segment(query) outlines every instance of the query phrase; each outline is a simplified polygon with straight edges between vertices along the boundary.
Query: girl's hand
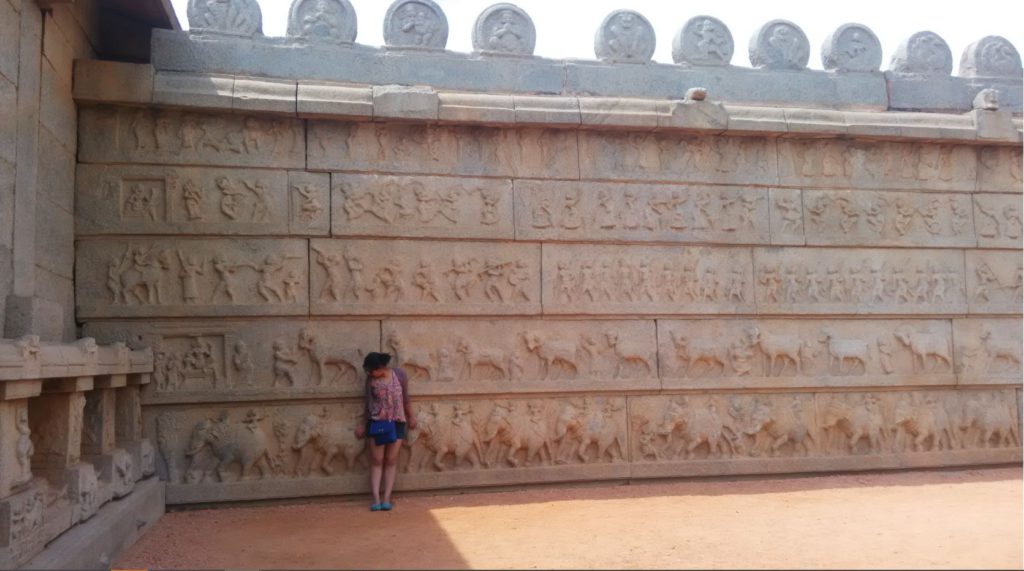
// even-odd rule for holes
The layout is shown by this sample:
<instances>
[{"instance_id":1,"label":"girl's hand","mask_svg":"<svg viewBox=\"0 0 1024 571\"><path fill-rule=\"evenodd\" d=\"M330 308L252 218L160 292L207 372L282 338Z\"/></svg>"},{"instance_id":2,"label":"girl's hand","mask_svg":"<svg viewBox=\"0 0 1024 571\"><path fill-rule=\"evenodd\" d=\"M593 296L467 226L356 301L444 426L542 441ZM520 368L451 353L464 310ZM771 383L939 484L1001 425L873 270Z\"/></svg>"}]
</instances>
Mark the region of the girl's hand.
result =
<instances>
[{"instance_id":1,"label":"girl's hand","mask_svg":"<svg viewBox=\"0 0 1024 571\"><path fill-rule=\"evenodd\" d=\"M355 428L354 432L356 439L363 439L365 435L366 430L365 425L361 424Z\"/></svg>"},{"instance_id":2,"label":"girl's hand","mask_svg":"<svg viewBox=\"0 0 1024 571\"><path fill-rule=\"evenodd\" d=\"M417 420L414 416L410 416L407 421L407 425L409 429L416 429L417 425Z\"/></svg>"}]
</instances>

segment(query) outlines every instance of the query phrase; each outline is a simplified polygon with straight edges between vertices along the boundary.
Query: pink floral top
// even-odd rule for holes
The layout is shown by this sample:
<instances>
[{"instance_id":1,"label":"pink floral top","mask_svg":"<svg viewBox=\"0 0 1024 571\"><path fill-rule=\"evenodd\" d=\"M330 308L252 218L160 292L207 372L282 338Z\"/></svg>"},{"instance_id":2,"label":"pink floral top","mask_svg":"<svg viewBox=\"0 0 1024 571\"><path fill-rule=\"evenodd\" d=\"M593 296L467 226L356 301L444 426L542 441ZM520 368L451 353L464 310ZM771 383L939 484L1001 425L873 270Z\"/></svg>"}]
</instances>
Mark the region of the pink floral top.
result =
<instances>
[{"instance_id":1,"label":"pink floral top","mask_svg":"<svg viewBox=\"0 0 1024 571\"><path fill-rule=\"evenodd\" d=\"M367 381L367 418L371 420L391 420L401 422L406 422L405 411L405 406L408 401L407 380L404 370L397 368L392 368L390 373L381 378L370 377Z\"/></svg>"}]
</instances>

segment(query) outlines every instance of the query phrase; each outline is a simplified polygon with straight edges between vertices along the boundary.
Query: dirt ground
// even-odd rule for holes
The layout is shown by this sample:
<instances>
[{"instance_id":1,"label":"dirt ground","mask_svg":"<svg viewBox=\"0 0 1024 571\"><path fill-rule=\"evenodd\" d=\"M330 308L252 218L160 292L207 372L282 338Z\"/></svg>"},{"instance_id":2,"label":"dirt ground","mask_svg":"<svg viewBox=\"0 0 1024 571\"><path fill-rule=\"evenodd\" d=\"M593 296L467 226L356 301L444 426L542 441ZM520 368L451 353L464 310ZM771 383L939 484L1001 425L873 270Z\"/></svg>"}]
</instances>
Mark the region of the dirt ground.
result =
<instances>
[{"instance_id":1,"label":"dirt ground","mask_svg":"<svg viewBox=\"0 0 1024 571\"><path fill-rule=\"evenodd\" d=\"M1022 470L1018 467L949 471L924 471L807 477L659 482L592 486L531 488L519 491L404 497L397 495L394 512L369 513L368 502L328 500L299 505L188 511L168 514L112 567L125 569L160 568L585 568L1023 568Z\"/></svg>"}]
</instances>

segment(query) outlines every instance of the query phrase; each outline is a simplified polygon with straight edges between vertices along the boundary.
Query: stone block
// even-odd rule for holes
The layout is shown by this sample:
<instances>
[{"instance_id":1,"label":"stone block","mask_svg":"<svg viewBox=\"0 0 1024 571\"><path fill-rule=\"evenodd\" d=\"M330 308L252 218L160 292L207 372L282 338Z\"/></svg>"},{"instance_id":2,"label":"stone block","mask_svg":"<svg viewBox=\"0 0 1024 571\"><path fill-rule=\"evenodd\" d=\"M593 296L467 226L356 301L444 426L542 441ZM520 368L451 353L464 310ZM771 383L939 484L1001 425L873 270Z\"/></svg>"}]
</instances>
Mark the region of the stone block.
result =
<instances>
[{"instance_id":1,"label":"stone block","mask_svg":"<svg viewBox=\"0 0 1024 571\"><path fill-rule=\"evenodd\" d=\"M1018 114L1022 111L1021 81L989 78L935 77L900 74L888 71L884 75L888 90L889 110L923 111L928 112L964 113L971 110L974 98L982 89L991 88L999 89L1000 95L1000 105Z\"/></svg>"},{"instance_id":2,"label":"stone block","mask_svg":"<svg viewBox=\"0 0 1024 571\"><path fill-rule=\"evenodd\" d=\"M44 517L46 509L45 485L37 479L29 486L22 490L0 500L0 565L5 569L17 569L43 549L47 539L44 529Z\"/></svg>"},{"instance_id":3,"label":"stone block","mask_svg":"<svg viewBox=\"0 0 1024 571\"><path fill-rule=\"evenodd\" d=\"M930 191L972 191L977 177L976 169L975 148L967 145L923 144L893 142L797 139L779 139L778 144L778 158L779 180L784 185L826 188L899 189Z\"/></svg>"},{"instance_id":4,"label":"stone block","mask_svg":"<svg viewBox=\"0 0 1024 571\"><path fill-rule=\"evenodd\" d=\"M332 177L331 208L332 234L336 236L372 236L506 239L514 239L512 181L508 179L462 178L427 176L368 175L335 173Z\"/></svg>"},{"instance_id":5,"label":"stone block","mask_svg":"<svg viewBox=\"0 0 1024 571\"><path fill-rule=\"evenodd\" d=\"M72 278L53 273L37 265L34 270L36 281L36 297L45 302L55 304L60 312L60 318L58 322L44 324L48 328L53 327L53 333L45 339L53 341L70 341L76 338L75 329L76 325L73 317L74 307L74 290Z\"/></svg>"},{"instance_id":6,"label":"stone block","mask_svg":"<svg viewBox=\"0 0 1024 571\"><path fill-rule=\"evenodd\" d=\"M807 222L805 233L807 245L849 245L915 247L972 247L976 245L970 195L965 193L951 194L880 191L823 190L803 190L804 217Z\"/></svg>"},{"instance_id":7,"label":"stone block","mask_svg":"<svg viewBox=\"0 0 1024 571\"><path fill-rule=\"evenodd\" d=\"M563 125L568 126L578 125L582 122L578 98L574 97L563 97L516 95L514 100L516 123L525 125L538 124L549 126Z\"/></svg>"},{"instance_id":8,"label":"stone block","mask_svg":"<svg viewBox=\"0 0 1024 571\"><path fill-rule=\"evenodd\" d=\"M771 231L771 245L802 245L806 244L804 221L803 191L799 189L777 188L769 188L769 219Z\"/></svg>"},{"instance_id":9,"label":"stone block","mask_svg":"<svg viewBox=\"0 0 1024 571\"><path fill-rule=\"evenodd\" d=\"M806 109L783 109L787 125L787 133L794 136L800 135L827 136L841 136L847 134L846 116L842 111Z\"/></svg>"},{"instance_id":10,"label":"stone block","mask_svg":"<svg viewBox=\"0 0 1024 571\"><path fill-rule=\"evenodd\" d=\"M1021 136L1014 124L1012 111L1006 109L1000 110L986 110L974 109L970 114L973 118L974 125L979 139L1006 141L1020 144Z\"/></svg>"},{"instance_id":11,"label":"stone block","mask_svg":"<svg viewBox=\"0 0 1024 571\"><path fill-rule=\"evenodd\" d=\"M436 120L438 116L438 107L439 101L437 93L434 89L425 87L411 87L396 85L374 85L373 90L373 109L374 117L383 119Z\"/></svg>"},{"instance_id":12,"label":"stone block","mask_svg":"<svg viewBox=\"0 0 1024 571\"><path fill-rule=\"evenodd\" d=\"M973 199L973 212L978 246L985 248L1011 248L1020 249L1022 245L1022 235L1021 200L1020 195L1007 194L974 194Z\"/></svg>"},{"instance_id":13,"label":"stone block","mask_svg":"<svg viewBox=\"0 0 1024 571\"><path fill-rule=\"evenodd\" d=\"M583 178L621 180L731 184L774 184L778 179L774 140L754 137L721 137L699 136L668 132L613 132L579 131L579 154L580 172Z\"/></svg>"},{"instance_id":14,"label":"stone block","mask_svg":"<svg viewBox=\"0 0 1024 571\"><path fill-rule=\"evenodd\" d=\"M59 143L69 151L76 149L77 119L77 108L72 97L70 84L62 82L48 65L42 65L40 76L39 116L40 126L49 129Z\"/></svg>"},{"instance_id":15,"label":"stone block","mask_svg":"<svg viewBox=\"0 0 1024 571\"><path fill-rule=\"evenodd\" d=\"M34 450L28 416L28 396L38 396L38 384L34 390L25 395L5 395L4 400L0 401L0 459L0 499L9 496L11 491L30 482L32 478L31 461ZM6 384L16 384L13 382L3 383L6 389ZM22 396L15 400L15 396Z\"/></svg>"},{"instance_id":16,"label":"stone block","mask_svg":"<svg viewBox=\"0 0 1024 571\"><path fill-rule=\"evenodd\" d=\"M230 75L176 73L160 71L155 74L153 86L153 104L160 105L215 110L231 110L234 104L233 97L235 77Z\"/></svg>"},{"instance_id":17,"label":"stone block","mask_svg":"<svg viewBox=\"0 0 1024 571\"><path fill-rule=\"evenodd\" d=\"M83 392L60 392L42 395L29 401L29 419L31 432L39 437L34 441L34 453L32 457L32 470L59 484L64 475L65 470L77 464L81 456L81 448L83 421L83 409L85 405L85 398Z\"/></svg>"},{"instance_id":18,"label":"stone block","mask_svg":"<svg viewBox=\"0 0 1024 571\"><path fill-rule=\"evenodd\" d=\"M658 320L660 375L664 389L779 388L826 387L831 388L954 385L955 379L950 322L945 320L827 320L739 319L733 320Z\"/></svg>"},{"instance_id":19,"label":"stone block","mask_svg":"<svg viewBox=\"0 0 1024 571\"><path fill-rule=\"evenodd\" d=\"M126 386L115 390L115 438L118 445L135 442L142 438L142 426L141 409L140 386Z\"/></svg>"},{"instance_id":20,"label":"stone block","mask_svg":"<svg viewBox=\"0 0 1024 571\"><path fill-rule=\"evenodd\" d=\"M754 263L755 287L758 312L769 314L963 314L967 308L962 287L964 283L962 252L951 250L878 250L847 248L838 249L820 248L754 248Z\"/></svg>"},{"instance_id":21,"label":"stone block","mask_svg":"<svg viewBox=\"0 0 1024 571\"><path fill-rule=\"evenodd\" d=\"M102 494L111 494L112 498L121 498L131 493L136 481L132 455L123 449L116 448L105 454L83 454L82 460L92 464L96 470Z\"/></svg>"},{"instance_id":22,"label":"stone block","mask_svg":"<svg viewBox=\"0 0 1024 571\"><path fill-rule=\"evenodd\" d=\"M728 117L728 130L730 134L754 134L771 136L783 134L788 132L788 125L785 114L785 110L771 107L762 107L723 105Z\"/></svg>"},{"instance_id":23,"label":"stone block","mask_svg":"<svg viewBox=\"0 0 1024 571\"><path fill-rule=\"evenodd\" d=\"M527 315L540 313L540 244L362 240L332 240L312 239L310 245L310 256L315 263L311 273L311 313L317 315L371 315L394 314L425 315Z\"/></svg>"},{"instance_id":24,"label":"stone block","mask_svg":"<svg viewBox=\"0 0 1024 571\"><path fill-rule=\"evenodd\" d=\"M69 215L74 212L75 192L75 176L76 154L74 150L69 150L62 146L47 128L39 128L39 148L46 149L47 159L38 165L37 182L38 195L36 207L51 210L54 205L63 211L56 215ZM47 212L38 219L43 220L50 218ZM44 202L48 206L41 206ZM53 230L52 225L48 230Z\"/></svg>"},{"instance_id":25,"label":"stone block","mask_svg":"<svg viewBox=\"0 0 1024 571\"><path fill-rule=\"evenodd\" d=\"M220 166L305 168L305 138L302 122L293 119L232 115L214 115L162 110L97 107L81 109L80 117L82 138L79 159L82 163L141 163Z\"/></svg>"},{"instance_id":26,"label":"stone block","mask_svg":"<svg viewBox=\"0 0 1024 571\"><path fill-rule=\"evenodd\" d=\"M162 234L241 235L252 234L275 235L288 233L290 224L288 174L282 170L173 167L169 166L114 166L79 164L76 180L76 235L83 236L105 234Z\"/></svg>"},{"instance_id":27,"label":"stone block","mask_svg":"<svg viewBox=\"0 0 1024 571\"><path fill-rule=\"evenodd\" d=\"M45 220L46 224L40 223L36 225L35 256L37 266L63 278L70 279L72 275L74 260L74 217L68 211L64 210L45 197L37 197L36 204L36 218L41 222ZM44 286L40 283L37 287L37 294L45 298L40 292ZM53 301L60 301L65 298L49 298Z\"/></svg>"},{"instance_id":28,"label":"stone block","mask_svg":"<svg viewBox=\"0 0 1024 571\"><path fill-rule=\"evenodd\" d=\"M101 317L214 316L249 315L306 315L308 311L308 265L306 242L300 239L258 239L238 240L216 239L134 239L130 240L96 239L79 241L76 268L77 315L84 318Z\"/></svg>"},{"instance_id":29,"label":"stone block","mask_svg":"<svg viewBox=\"0 0 1024 571\"><path fill-rule=\"evenodd\" d=\"M54 341L64 339L64 310L58 303L38 297L30 296L7 295L5 309L6 316L4 336L10 338L20 337L29 334L38 335L41 339Z\"/></svg>"},{"instance_id":30,"label":"stone block","mask_svg":"<svg viewBox=\"0 0 1024 571\"><path fill-rule=\"evenodd\" d=\"M891 112L882 113L874 112L844 111L847 134L852 136L863 137L874 137L892 139L897 139L902 137L901 124L908 114L907 113Z\"/></svg>"},{"instance_id":31,"label":"stone block","mask_svg":"<svg viewBox=\"0 0 1024 571\"><path fill-rule=\"evenodd\" d=\"M73 48L64 33L56 23L53 12L44 15L43 29L44 27L42 50L44 61L48 62L62 83L70 88L72 80L72 66L74 57Z\"/></svg>"},{"instance_id":32,"label":"stone block","mask_svg":"<svg viewBox=\"0 0 1024 571\"><path fill-rule=\"evenodd\" d=\"M144 406L181 403L267 401L335 396L356 397L364 395L362 360L366 353L380 350L380 325L378 321L236 320L202 320L189 322L159 321L136 322L132 321L89 322L84 331L104 342L127 341L152 348L154 353L154 382L143 391L141 396Z\"/></svg>"},{"instance_id":33,"label":"stone block","mask_svg":"<svg viewBox=\"0 0 1024 571\"><path fill-rule=\"evenodd\" d=\"M1021 260L1021 251L969 250L966 254L966 285L967 301L970 313L987 314L1011 314L1018 315L1022 313L1024 282L1024 264Z\"/></svg>"},{"instance_id":34,"label":"stone block","mask_svg":"<svg viewBox=\"0 0 1024 571\"><path fill-rule=\"evenodd\" d=\"M16 83L0 78L0 160L6 169L13 171L13 166L17 160L17 98L18 92Z\"/></svg>"},{"instance_id":35,"label":"stone block","mask_svg":"<svg viewBox=\"0 0 1024 571\"><path fill-rule=\"evenodd\" d=\"M667 315L680 313L685 308L685 313L754 313L752 269L750 248L657 246L596 246L546 245L543 250L543 289L545 314Z\"/></svg>"},{"instance_id":36,"label":"stone block","mask_svg":"<svg viewBox=\"0 0 1024 571\"><path fill-rule=\"evenodd\" d=\"M670 101L658 117L658 126L666 128L691 129L695 130L721 132L729 128L729 113L721 103L702 100L687 100Z\"/></svg>"},{"instance_id":37,"label":"stone block","mask_svg":"<svg viewBox=\"0 0 1024 571\"><path fill-rule=\"evenodd\" d=\"M579 178L576 132L552 129L500 129L496 128L392 123L357 123L310 121L308 168L318 170L340 170L360 172L384 172L400 174L432 174L469 176Z\"/></svg>"},{"instance_id":38,"label":"stone block","mask_svg":"<svg viewBox=\"0 0 1024 571\"><path fill-rule=\"evenodd\" d=\"M562 392L659 389L660 385L657 372L658 358L653 321L593 320L583 321L517 320L430 321L388 320L382 323L382 349L393 355L396 365L404 368L417 395L520 393L524 392Z\"/></svg>"},{"instance_id":39,"label":"stone block","mask_svg":"<svg viewBox=\"0 0 1024 571\"><path fill-rule=\"evenodd\" d=\"M17 84L18 75L19 49L20 33L20 19L17 10L9 3L0 3L0 75L11 84Z\"/></svg>"},{"instance_id":40,"label":"stone block","mask_svg":"<svg viewBox=\"0 0 1024 571\"><path fill-rule=\"evenodd\" d=\"M288 194L290 207L289 224L289 232L293 235L320 235L325 236L330 233L331 217L330 210L331 206L330 175L326 173L311 173L303 171L289 171L288 176Z\"/></svg>"},{"instance_id":41,"label":"stone block","mask_svg":"<svg viewBox=\"0 0 1024 571\"><path fill-rule=\"evenodd\" d=\"M74 63L73 97L79 104L86 103L136 104L147 105L153 101L154 83L154 70L151 64L136 64L89 59L77 59Z\"/></svg>"},{"instance_id":42,"label":"stone block","mask_svg":"<svg viewBox=\"0 0 1024 571\"><path fill-rule=\"evenodd\" d=\"M104 502L100 488L97 472L93 464L86 462L80 462L65 470L63 484L67 484L67 493L71 509L71 524L83 522L95 515Z\"/></svg>"},{"instance_id":43,"label":"stone block","mask_svg":"<svg viewBox=\"0 0 1024 571\"><path fill-rule=\"evenodd\" d=\"M981 192L1013 192L1020 193L1024 187L1024 178L1022 178L1022 149L1020 145L1012 147L1000 146L986 146L978 148L977 173L977 190Z\"/></svg>"},{"instance_id":44,"label":"stone block","mask_svg":"<svg viewBox=\"0 0 1024 571\"><path fill-rule=\"evenodd\" d=\"M297 112L299 116L312 118L321 117L339 118L350 117L358 118L363 117L369 118L373 116L373 95L371 87L356 87L340 85L321 84L299 81L297 89Z\"/></svg>"},{"instance_id":45,"label":"stone block","mask_svg":"<svg viewBox=\"0 0 1024 571\"><path fill-rule=\"evenodd\" d=\"M512 124L516 122L516 113L513 96L509 95L477 94L473 93L439 93L438 98L438 117L441 121L460 122L484 124Z\"/></svg>"},{"instance_id":46,"label":"stone block","mask_svg":"<svg viewBox=\"0 0 1024 571\"><path fill-rule=\"evenodd\" d=\"M514 184L516 208L516 238L523 240L601 242L702 242L744 244L769 244L768 193L766 188L687 185L609 183L593 182L516 180Z\"/></svg>"},{"instance_id":47,"label":"stone block","mask_svg":"<svg viewBox=\"0 0 1024 571\"><path fill-rule=\"evenodd\" d=\"M653 128L659 124L659 111L665 107L662 102L651 99L581 97L579 101L581 120L582 125L599 126L608 126L632 128Z\"/></svg>"},{"instance_id":48,"label":"stone block","mask_svg":"<svg viewBox=\"0 0 1024 571\"><path fill-rule=\"evenodd\" d=\"M957 364L958 384L965 385L994 385L998 384L1019 385L1022 377L1022 324L1020 319L1011 318L953 319L953 332L955 359Z\"/></svg>"},{"instance_id":49,"label":"stone block","mask_svg":"<svg viewBox=\"0 0 1024 571\"><path fill-rule=\"evenodd\" d=\"M293 81L273 80L261 78L250 78L238 77L234 79L232 96L233 100L233 109L237 111L275 113L293 115L297 112L297 82Z\"/></svg>"}]
</instances>

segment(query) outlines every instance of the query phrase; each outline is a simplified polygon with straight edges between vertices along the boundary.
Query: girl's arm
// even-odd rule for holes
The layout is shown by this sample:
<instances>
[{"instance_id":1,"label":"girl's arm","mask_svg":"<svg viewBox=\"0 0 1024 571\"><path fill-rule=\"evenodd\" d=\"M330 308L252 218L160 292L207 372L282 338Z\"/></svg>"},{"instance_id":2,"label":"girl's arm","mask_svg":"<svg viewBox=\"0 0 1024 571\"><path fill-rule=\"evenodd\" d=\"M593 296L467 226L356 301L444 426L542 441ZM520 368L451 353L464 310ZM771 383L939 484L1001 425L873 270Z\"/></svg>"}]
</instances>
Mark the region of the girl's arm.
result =
<instances>
[{"instance_id":1,"label":"girl's arm","mask_svg":"<svg viewBox=\"0 0 1024 571\"><path fill-rule=\"evenodd\" d=\"M409 429L415 429L417 425L417 421L412 405L408 388L408 378L403 368L395 368L396 374L402 387L403 403L404 410L407 423Z\"/></svg>"}]
</instances>

